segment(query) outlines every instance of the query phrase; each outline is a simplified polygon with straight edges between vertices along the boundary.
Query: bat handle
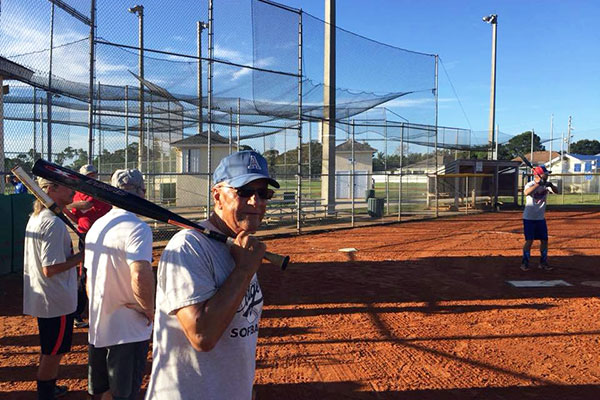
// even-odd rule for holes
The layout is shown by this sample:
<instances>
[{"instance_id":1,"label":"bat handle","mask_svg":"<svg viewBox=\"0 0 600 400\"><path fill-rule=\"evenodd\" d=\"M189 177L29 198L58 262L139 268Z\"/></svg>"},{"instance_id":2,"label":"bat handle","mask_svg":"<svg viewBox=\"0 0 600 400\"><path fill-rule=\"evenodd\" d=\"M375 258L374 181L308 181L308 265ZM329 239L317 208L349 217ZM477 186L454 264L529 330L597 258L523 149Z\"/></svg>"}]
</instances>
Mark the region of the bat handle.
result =
<instances>
[{"instance_id":1,"label":"bat handle","mask_svg":"<svg viewBox=\"0 0 600 400\"><path fill-rule=\"evenodd\" d=\"M269 261L275 265L281 268L282 271L286 269L289 262L290 258L289 256L284 256L277 254L269 252L265 252L264 259L265 259Z\"/></svg>"},{"instance_id":2,"label":"bat handle","mask_svg":"<svg viewBox=\"0 0 600 400\"><path fill-rule=\"evenodd\" d=\"M290 258L289 256L284 256L266 251L263 258L267 260L273 264L281 268L282 271L286 269L289 262ZM224 240L228 247L235 245L233 238L228 237Z\"/></svg>"}]
</instances>

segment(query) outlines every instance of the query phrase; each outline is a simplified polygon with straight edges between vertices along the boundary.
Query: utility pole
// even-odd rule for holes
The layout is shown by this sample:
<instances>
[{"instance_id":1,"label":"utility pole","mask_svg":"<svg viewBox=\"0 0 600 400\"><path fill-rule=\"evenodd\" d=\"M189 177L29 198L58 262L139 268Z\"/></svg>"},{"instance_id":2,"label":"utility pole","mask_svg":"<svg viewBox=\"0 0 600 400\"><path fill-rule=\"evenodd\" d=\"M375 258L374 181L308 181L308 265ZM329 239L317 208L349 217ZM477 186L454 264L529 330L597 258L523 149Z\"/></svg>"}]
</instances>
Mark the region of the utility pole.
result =
<instances>
[{"instance_id":1,"label":"utility pole","mask_svg":"<svg viewBox=\"0 0 600 400\"><path fill-rule=\"evenodd\" d=\"M564 149L565 141L564 132L565 131L561 132L561 152L560 165L561 169L560 172L563 173L564 171L563 161L564 159Z\"/></svg>"},{"instance_id":2,"label":"utility pole","mask_svg":"<svg viewBox=\"0 0 600 400\"><path fill-rule=\"evenodd\" d=\"M494 140L498 139L494 137L495 117L495 108L496 86L496 58L497 36L497 23L498 17L495 13L490 15L483 17L483 21L490 24L492 27L492 45L491 64L492 62L491 72L490 101L489 135L489 144L488 159L493 159L494 149Z\"/></svg>"},{"instance_id":3,"label":"utility pole","mask_svg":"<svg viewBox=\"0 0 600 400\"><path fill-rule=\"evenodd\" d=\"M335 153L336 98L336 4L336 0L325 0L325 18L324 41L324 64L323 69L324 75L323 98L323 119L321 127L322 139L322 170L321 193L323 200L323 204L326 208L326 215L329 216L333 214L335 210L335 186L336 182Z\"/></svg>"},{"instance_id":4,"label":"utility pole","mask_svg":"<svg viewBox=\"0 0 600 400\"><path fill-rule=\"evenodd\" d=\"M549 167L551 167L552 156L553 144L553 114L551 114L550 133L550 142L549 161Z\"/></svg>"},{"instance_id":5,"label":"utility pole","mask_svg":"<svg viewBox=\"0 0 600 400\"><path fill-rule=\"evenodd\" d=\"M573 130L572 125L572 118L570 115L568 121L567 141L567 154L570 154L571 132Z\"/></svg>"},{"instance_id":6,"label":"utility pole","mask_svg":"<svg viewBox=\"0 0 600 400\"><path fill-rule=\"evenodd\" d=\"M138 37L139 49L138 64L140 81L139 86L139 135L138 158L138 168L140 172L144 171L143 167L144 159L144 146L145 142L144 133L144 110L145 106L144 101L144 87L143 83L144 77L144 25L143 21L144 19L144 9L143 5L135 5L134 7L128 8L128 12L138 15Z\"/></svg>"},{"instance_id":7,"label":"utility pole","mask_svg":"<svg viewBox=\"0 0 600 400\"><path fill-rule=\"evenodd\" d=\"M530 150L531 148L530 155L530 162L533 163L534 161L534 134L535 136L533 127L531 130L531 143Z\"/></svg>"},{"instance_id":8,"label":"utility pole","mask_svg":"<svg viewBox=\"0 0 600 400\"><path fill-rule=\"evenodd\" d=\"M198 127L197 134L201 136L203 129L203 106L202 83L202 31L208 28L208 24L201 21L197 21L197 55L198 59L197 84L198 108Z\"/></svg>"},{"instance_id":9,"label":"utility pole","mask_svg":"<svg viewBox=\"0 0 600 400\"><path fill-rule=\"evenodd\" d=\"M499 140L498 141L499 130L499 126L500 125L496 124L495 143L495 154L493 159L498 161Z\"/></svg>"}]
</instances>

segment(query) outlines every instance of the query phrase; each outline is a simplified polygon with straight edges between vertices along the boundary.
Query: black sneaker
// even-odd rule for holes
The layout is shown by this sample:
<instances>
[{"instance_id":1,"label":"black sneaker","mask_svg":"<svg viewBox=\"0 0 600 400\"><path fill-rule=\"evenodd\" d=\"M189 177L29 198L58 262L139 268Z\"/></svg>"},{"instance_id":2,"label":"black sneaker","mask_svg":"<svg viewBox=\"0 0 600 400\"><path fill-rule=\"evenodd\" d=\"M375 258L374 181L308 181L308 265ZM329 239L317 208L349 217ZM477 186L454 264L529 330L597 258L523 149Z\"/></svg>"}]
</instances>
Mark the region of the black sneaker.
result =
<instances>
[{"instance_id":1,"label":"black sneaker","mask_svg":"<svg viewBox=\"0 0 600 400\"><path fill-rule=\"evenodd\" d=\"M88 322L87 322L82 319L75 319L74 322L74 327L77 328L85 328L89 326Z\"/></svg>"},{"instance_id":2,"label":"black sneaker","mask_svg":"<svg viewBox=\"0 0 600 400\"><path fill-rule=\"evenodd\" d=\"M521 270L524 271L530 271L531 269L528 263L526 262L522 262L521 266L520 267Z\"/></svg>"},{"instance_id":3,"label":"black sneaker","mask_svg":"<svg viewBox=\"0 0 600 400\"><path fill-rule=\"evenodd\" d=\"M547 261L543 261L539 264L538 268L545 271L551 271L554 269L553 267L549 265Z\"/></svg>"},{"instance_id":4,"label":"black sneaker","mask_svg":"<svg viewBox=\"0 0 600 400\"><path fill-rule=\"evenodd\" d=\"M68 389L66 386L56 385L54 388L54 397L57 398L58 398L62 397L66 395L68 391Z\"/></svg>"}]
</instances>

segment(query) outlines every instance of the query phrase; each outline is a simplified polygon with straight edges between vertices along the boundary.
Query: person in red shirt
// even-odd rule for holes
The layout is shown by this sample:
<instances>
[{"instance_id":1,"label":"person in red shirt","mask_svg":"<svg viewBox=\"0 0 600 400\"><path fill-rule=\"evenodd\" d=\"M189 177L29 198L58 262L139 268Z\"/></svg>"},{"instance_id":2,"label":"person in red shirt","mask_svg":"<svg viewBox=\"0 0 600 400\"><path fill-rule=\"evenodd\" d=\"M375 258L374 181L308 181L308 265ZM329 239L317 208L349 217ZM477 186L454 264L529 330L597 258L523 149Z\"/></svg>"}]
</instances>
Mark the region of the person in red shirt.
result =
<instances>
[{"instance_id":1,"label":"person in red shirt","mask_svg":"<svg viewBox=\"0 0 600 400\"><path fill-rule=\"evenodd\" d=\"M110 205L100 201L86 194L80 192L76 192L73 198L73 202L67 206L75 218L79 232L86 234L93 223L108 212L113 207ZM94 179L97 179L97 170L92 164L81 166L80 173Z\"/></svg>"},{"instance_id":2,"label":"person in red shirt","mask_svg":"<svg viewBox=\"0 0 600 400\"><path fill-rule=\"evenodd\" d=\"M77 230L85 236L85 235L95 221L107 213L113 207L84 193L76 192L73 198L73 202L66 207L68 212L66 214L77 223ZM88 300L85 290L86 272L84 268L80 266L79 270L80 282L78 290L78 305L76 310L74 324L78 328L89 326L82 318L81 315L85 309ZM91 164L88 164L81 167L79 171L81 174L97 180L98 175L96 167Z\"/></svg>"}]
</instances>

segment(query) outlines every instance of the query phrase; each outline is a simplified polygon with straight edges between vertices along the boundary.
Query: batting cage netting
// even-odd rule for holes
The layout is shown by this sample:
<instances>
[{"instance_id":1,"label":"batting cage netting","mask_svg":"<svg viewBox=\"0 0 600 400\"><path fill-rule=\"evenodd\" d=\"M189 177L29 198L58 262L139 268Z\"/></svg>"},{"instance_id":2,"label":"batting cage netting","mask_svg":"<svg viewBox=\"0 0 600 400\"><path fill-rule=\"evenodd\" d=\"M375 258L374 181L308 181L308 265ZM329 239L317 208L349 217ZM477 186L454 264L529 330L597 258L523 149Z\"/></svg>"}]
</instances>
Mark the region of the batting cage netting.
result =
<instances>
[{"instance_id":1,"label":"batting cage netting","mask_svg":"<svg viewBox=\"0 0 600 400\"><path fill-rule=\"evenodd\" d=\"M283 187L269 207L268 225L297 228L334 221L351 222L389 217L401 219L403 212L421 216L438 212L431 209L428 175L437 174L445 158L463 159L472 151L488 151L487 133L437 126L437 56L381 44L340 28L335 28L335 116L326 115L325 55L326 22L302 11L266 0L145 2L143 7L127 7L101 1L3 0L0 15L0 73L10 89L3 97L3 174L17 163L29 167L39 157L76 169L90 161L99 168L100 178L106 180L116 168L139 168L146 177L148 198L193 217L204 218L210 205L211 174L221 158L233 151L251 148L263 154ZM335 119L335 163L323 164L323 123ZM335 197L323 192L322 181L335 174ZM384 207L369 203L368 198L380 199Z\"/></svg>"}]
</instances>

